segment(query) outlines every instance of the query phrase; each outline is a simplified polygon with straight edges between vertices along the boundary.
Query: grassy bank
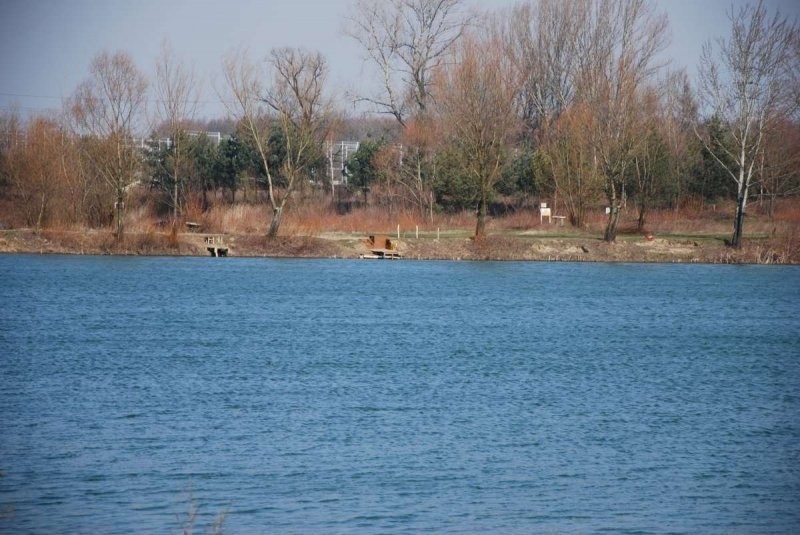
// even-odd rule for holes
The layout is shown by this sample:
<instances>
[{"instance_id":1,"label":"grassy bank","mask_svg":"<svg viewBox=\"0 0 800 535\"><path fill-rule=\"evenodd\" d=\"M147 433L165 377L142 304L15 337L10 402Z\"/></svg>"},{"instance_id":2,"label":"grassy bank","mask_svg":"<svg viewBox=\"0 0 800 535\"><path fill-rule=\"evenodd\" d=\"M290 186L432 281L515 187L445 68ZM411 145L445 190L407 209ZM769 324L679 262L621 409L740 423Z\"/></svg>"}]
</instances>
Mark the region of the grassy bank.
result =
<instances>
[{"instance_id":1,"label":"grassy bank","mask_svg":"<svg viewBox=\"0 0 800 535\"><path fill-rule=\"evenodd\" d=\"M522 232L504 232L480 240L454 235L431 237L429 233L393 240L404 257L412 259L634 262L734 263L789 264L800 263L797 245L773 238L750 239L741 250L729 249L720 237L708 235L659 236L649 240L642 236L624 236L610 244L591 234L577 234L572 236L534 235ZM209 256L202 233L183 233L176 236L166 232L128 233L122 241L115 240L109 231L50 231L12 230L0 232L0 252L10 253L61 254L190 256ZM283 236L271 239L251 234L226 234L223 240L231 256L301 258L356 258L370 251L365 234L336 232L313 236Z\"/></svg>"},{"instance_id":2,"label":"grassy bank","mask_svg":"<svg viewBox=\"0 0 800 535\"><path fill-rule=\"evenodd\" d=\"M370 207L340 215L327 203L307 203L287 213L280 236L271 240L265 237L269 220L265 205L215 205L209 210L187 215L180 228L187 232L176 232L143 209L132 211L127 218L127 232L122 240L117 240L110 228L92 229L80 228L12 229L0 231L0 252L9 253L210 256L205 241L208 236L220 237L232 256L334 258L356 258L370 251L366 236L377 234L390 236L406 259L640 262L765 263L800 264L800 211L795 200L786 200L771 217L754 208L748 216L744 245L739 251L726 247L725 241L730 234L732 205L652 212L644 229L637 230L634 212L626 213L616 243L607 243L601 240L605 216L601 213L592 214L583 228L540 220L534 210L523 210L490 220L486 238L472 239L474 218L472 213L434 214L432 219L415 211L387 212L386 208ZM188 232L187 221L192 221L193 232Z\"/></svg>"}]
</instances>

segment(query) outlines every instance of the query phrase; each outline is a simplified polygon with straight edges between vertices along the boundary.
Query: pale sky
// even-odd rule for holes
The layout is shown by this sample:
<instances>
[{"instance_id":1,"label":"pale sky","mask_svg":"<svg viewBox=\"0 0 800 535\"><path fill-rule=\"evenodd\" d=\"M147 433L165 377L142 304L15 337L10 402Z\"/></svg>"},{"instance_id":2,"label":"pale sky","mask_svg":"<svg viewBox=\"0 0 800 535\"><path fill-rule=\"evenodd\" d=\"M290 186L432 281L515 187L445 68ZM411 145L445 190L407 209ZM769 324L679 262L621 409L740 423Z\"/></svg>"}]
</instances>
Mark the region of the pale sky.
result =
<instances>
[{"instance_id":1,"label":"pale sky","mask_svg":"<svg viewBox=\"0 0 800 535\"><path fill-rule=\"evenodd\" d=\"M342 33L343 20L354 0L0 0L0 113L15 107L24 115L60 108L62 99L70 95L81 81L87 78L89 65L93 57L102 51L124 50L131 54L139 68L152 79L162 40L166 38L179 58L194 67L204 85L197 117L210 118L225 115L213 87L220 86L220 68L222 57L233 48L247 47L255 58L264 58L272 47L300 46L321 51L329 60L331 89L339 95L373 85L372 71L364 67L357 43ZM728 33L727 9L745 4L746 0L656 0L669 17L672 37L667 53L673 68L685 67L693 77L704 40ZM800 2L793 0L765 0L767 7L800 19ZM470 0L472 6L488 9L502 8L517 4L515 0Z\"/></svg>"}]
</instances>

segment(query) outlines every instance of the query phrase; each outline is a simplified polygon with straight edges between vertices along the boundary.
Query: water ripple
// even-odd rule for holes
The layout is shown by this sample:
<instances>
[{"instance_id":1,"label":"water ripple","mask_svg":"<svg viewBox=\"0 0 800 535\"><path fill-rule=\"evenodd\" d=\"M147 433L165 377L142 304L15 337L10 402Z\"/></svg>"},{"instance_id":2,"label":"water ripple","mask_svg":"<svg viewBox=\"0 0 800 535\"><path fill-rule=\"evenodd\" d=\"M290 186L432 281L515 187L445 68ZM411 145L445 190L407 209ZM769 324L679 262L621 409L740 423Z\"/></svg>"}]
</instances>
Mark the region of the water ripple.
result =
<instances>
[{"instance_id":1,"label":"water ripple","mask_svg":"<svg viewBox=\"0 0 800 535\"><path fill-rule=\"evenodd\" d=\"M800 269L792 267L692 266L410 262L386 263L226 259L16 257L0 257L0 356L0 532L155 533L180 530L190 510L196 511L198 532L226 513L224 527L232 533L550 533L792 533L800 524L800 330L796 307L800 293Z\"/></svg>"}]
</instances>

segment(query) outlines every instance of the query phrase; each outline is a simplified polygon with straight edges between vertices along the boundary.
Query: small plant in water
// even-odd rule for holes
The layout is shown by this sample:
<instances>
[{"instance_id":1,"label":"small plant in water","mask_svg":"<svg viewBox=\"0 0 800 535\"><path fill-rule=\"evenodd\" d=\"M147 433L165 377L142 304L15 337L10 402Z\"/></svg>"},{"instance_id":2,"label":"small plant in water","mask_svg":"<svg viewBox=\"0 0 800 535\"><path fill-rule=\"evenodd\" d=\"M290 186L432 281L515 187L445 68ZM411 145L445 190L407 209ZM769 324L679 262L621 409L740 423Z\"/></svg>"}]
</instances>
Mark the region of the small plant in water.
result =
<instances>
[{"instance_id":1,"label":"small plant in water","mask_svg":"<svg viewBox=\"0 0 800 535\"><path fill-rule=\"evenodd\" d=\"M191 489L187 493L189 507L187 512L183 514L177 514L177 519L180 526L180 531L182 535L192 535L197 532L202 533L208 533L212 535L221 535L223 532L223 525L228 511L223 510L218 513L211 524L204 529L200 529L196 531L199 527L197 526L199 506L193 496Z\"/></svg>"}]
</instances>

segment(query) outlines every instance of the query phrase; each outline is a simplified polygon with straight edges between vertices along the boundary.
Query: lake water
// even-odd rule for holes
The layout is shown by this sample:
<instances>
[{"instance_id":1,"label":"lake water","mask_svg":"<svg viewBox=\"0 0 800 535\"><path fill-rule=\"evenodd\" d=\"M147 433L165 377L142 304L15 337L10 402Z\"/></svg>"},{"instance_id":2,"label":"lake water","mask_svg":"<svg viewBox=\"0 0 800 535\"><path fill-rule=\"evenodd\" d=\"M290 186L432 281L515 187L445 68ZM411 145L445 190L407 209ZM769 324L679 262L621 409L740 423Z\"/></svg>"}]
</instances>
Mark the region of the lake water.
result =
<instances>
[{"instance_id":1,"label":"lake water","mask_svg":"<svg viewBox=\"0 0 800 535\"><path fill-rule=\"evenodd\" d=\"M800 525L800 267L411 262L181 258L0 256L0 533L169 533L188 526L191 509L195 532L207 531L223 511L223 530L230 533L798 533Z\"/></svg>"}]
</instances>

